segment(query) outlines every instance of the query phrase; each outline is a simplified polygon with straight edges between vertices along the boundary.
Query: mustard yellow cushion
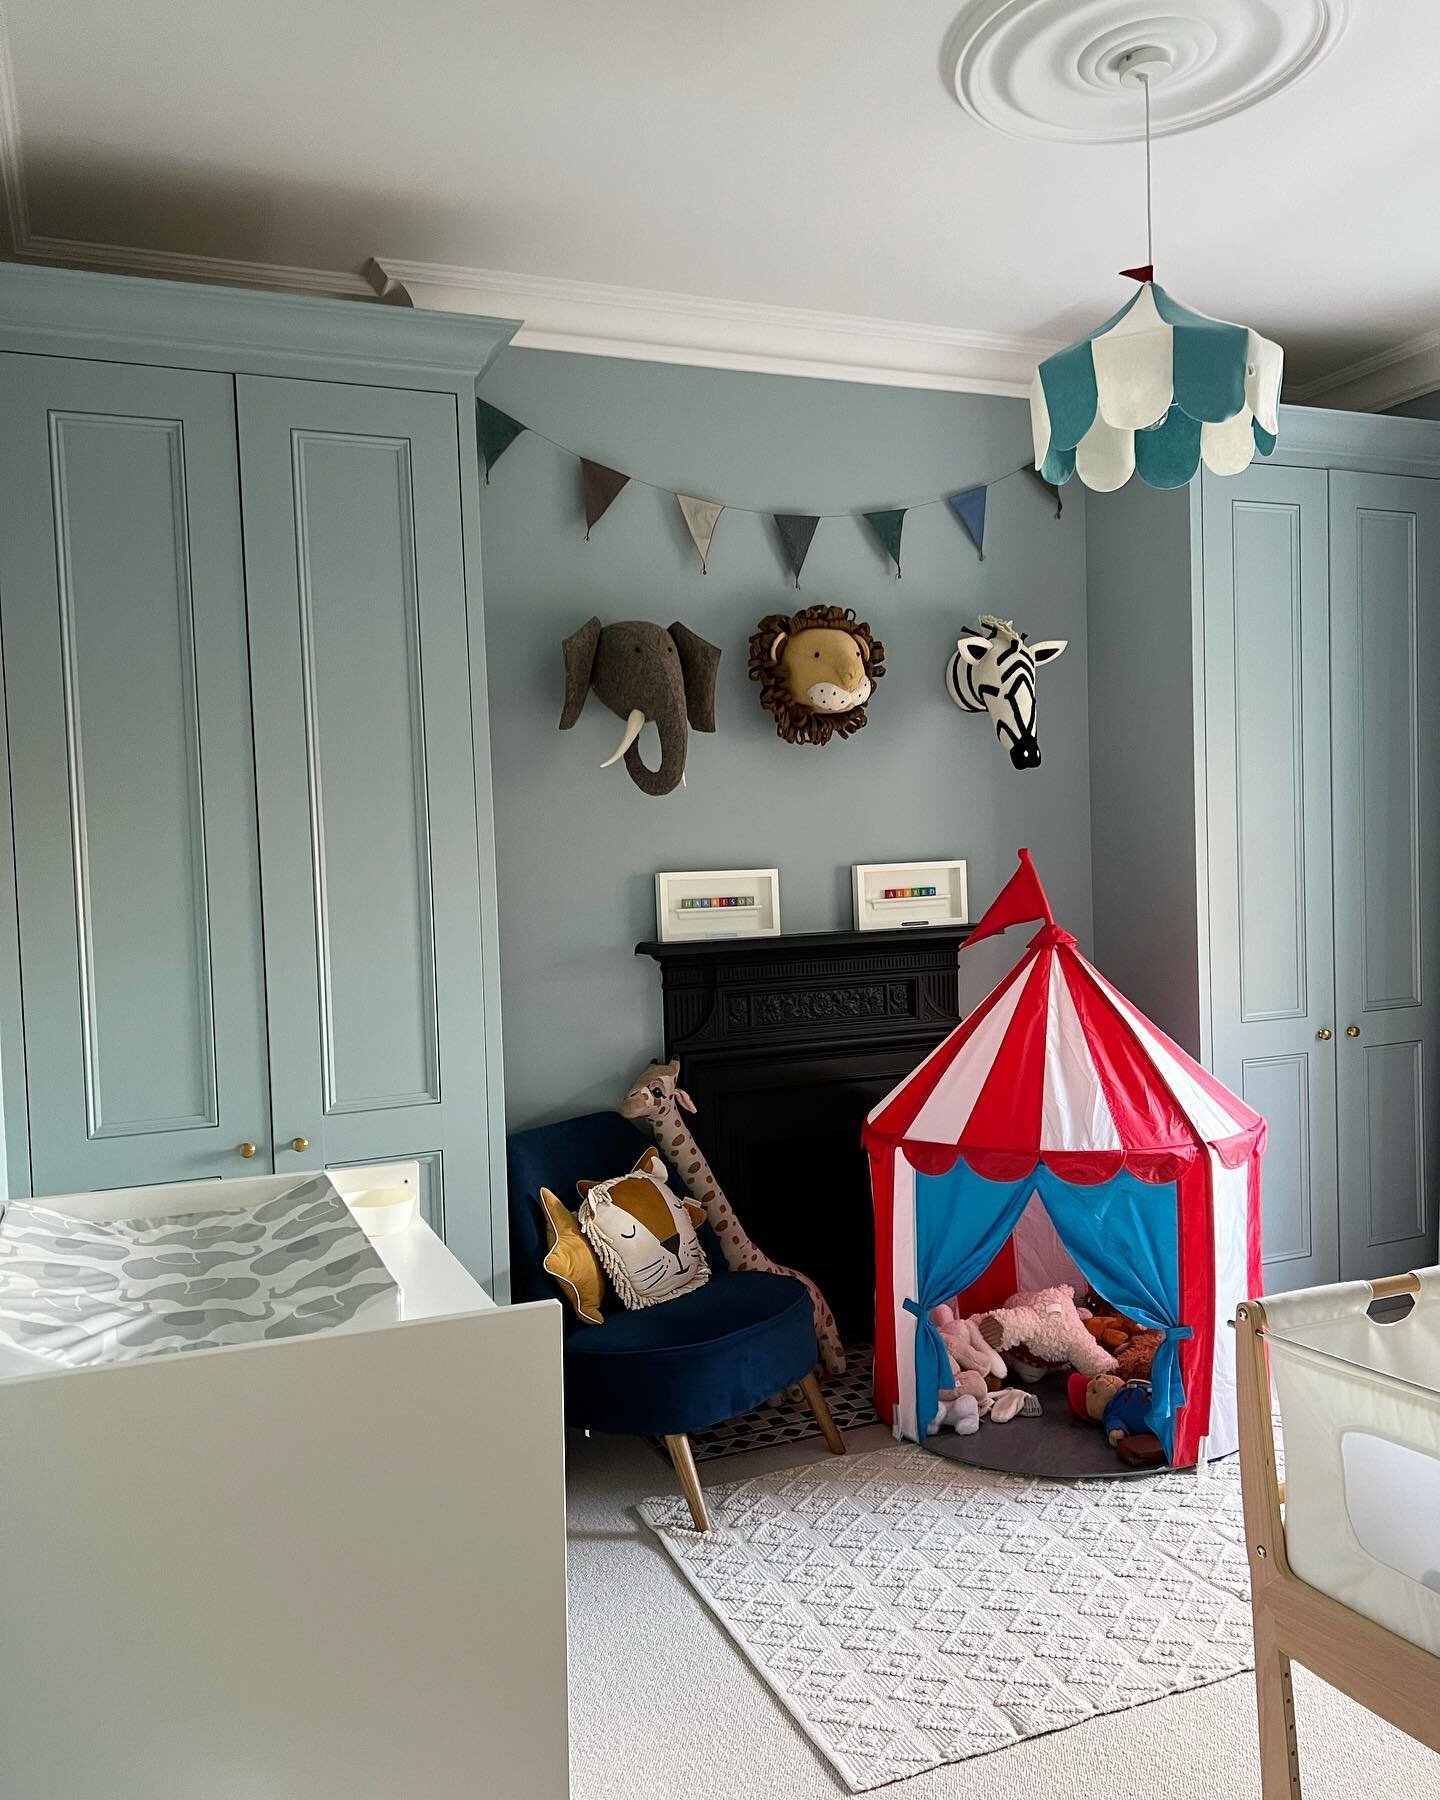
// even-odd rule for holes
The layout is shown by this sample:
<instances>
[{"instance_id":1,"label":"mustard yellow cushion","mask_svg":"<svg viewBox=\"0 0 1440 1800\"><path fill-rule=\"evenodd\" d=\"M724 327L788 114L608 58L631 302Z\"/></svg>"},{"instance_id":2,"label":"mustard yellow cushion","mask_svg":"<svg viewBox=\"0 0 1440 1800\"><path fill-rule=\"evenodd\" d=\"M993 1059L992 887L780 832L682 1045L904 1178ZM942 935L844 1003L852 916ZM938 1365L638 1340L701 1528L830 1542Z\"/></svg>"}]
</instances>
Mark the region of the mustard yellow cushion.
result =
<instances>
[{"instance_id":1,"label":"mustard yellow cushion","mask_svg":"<svg viewBox=\"0 0 1440 1800\"><path fill-rule=\"evenodd\" d=\"M607 1289L605 1277L595 1253L579 1229L575 1216L553 1192L541 1186L540 1197L546 1220L548 1249L542 1265L556 1281L563 1295L581 1320L588 1323L604 1323L602 1309Z\"/></svg>"}]
</instances>

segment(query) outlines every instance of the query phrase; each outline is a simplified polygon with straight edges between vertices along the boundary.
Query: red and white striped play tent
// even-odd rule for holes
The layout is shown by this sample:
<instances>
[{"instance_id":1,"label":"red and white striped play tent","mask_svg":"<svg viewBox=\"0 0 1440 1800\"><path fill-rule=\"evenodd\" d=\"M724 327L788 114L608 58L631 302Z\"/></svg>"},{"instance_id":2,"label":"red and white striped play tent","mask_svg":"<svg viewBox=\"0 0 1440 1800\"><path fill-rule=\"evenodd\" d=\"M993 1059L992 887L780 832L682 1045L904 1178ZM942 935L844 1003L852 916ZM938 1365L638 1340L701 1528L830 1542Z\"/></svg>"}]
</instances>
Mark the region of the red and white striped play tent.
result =
<instances>
[{"instance_id":1,"label":"red and white striped play tent","mask_svg":"<svg viewBox=\"0 0 1440 1800\"><path fill-rule=\"evenodd\" d=\"M1020 850L1020 866L969 938L970 945L1020 922L1044 920L1018 963L975 1010L868 1116L863 1135L870 1159L877 1241L876 1406L904 1435L921 1442L949 1373L948 1356L928 1314L958 1296L966 1313L997 1306L1013 1292L1066 1282L1091 1288L1141 1324L1167 1333L1155 1360L1150 1424L1177 1467L1236 1448L1233 1335L1225 1326L1242 1297L1260 1294L1260 1172L1265 1122L1143 1016L1076 950L1074 937L1056 925L1027 851Z\"/></svg>"}]
</instances>

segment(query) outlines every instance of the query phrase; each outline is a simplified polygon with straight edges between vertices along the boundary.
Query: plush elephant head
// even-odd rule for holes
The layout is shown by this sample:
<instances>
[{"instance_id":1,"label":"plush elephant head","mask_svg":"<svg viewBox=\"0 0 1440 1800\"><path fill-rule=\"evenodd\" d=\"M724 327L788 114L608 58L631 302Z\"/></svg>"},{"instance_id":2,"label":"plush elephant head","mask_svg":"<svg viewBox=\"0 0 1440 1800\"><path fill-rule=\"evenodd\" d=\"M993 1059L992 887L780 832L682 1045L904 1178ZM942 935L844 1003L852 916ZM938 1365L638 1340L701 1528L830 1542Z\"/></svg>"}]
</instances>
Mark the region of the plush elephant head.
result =
<instances>
[{"instance_id":1,"label":"plush elephant head","mask_svg":"<svg viewBox=\"0 0 1440 1800\"><path fill-rule=\"evenodd\" d=\"M595 616L563 642L566 690L560 729L570 729L578 719L590 689L626 724L619 746L601 766L606 768L623 758L630 777L643 792L656 797L668 794L683 782L690 727L707 732L715 731L714 697L720 650L677 621L668 630L647 621L629 621L603 626ZM637 740L647 720L657 725L662 759L657 770L650 770L641 759Z\"/></svg>"}]
</instances>

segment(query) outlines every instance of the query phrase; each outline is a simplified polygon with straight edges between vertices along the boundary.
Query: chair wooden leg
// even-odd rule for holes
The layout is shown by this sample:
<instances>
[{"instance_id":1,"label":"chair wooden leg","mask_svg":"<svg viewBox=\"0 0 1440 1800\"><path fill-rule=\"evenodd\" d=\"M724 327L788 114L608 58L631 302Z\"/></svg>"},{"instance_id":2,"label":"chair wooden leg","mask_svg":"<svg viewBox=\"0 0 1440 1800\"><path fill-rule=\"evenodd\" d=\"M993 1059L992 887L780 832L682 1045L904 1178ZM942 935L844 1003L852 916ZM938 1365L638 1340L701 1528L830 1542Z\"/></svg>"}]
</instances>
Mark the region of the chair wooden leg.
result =
<instances>
[{"instance_id":1,"label":"chair wooden leg","mask_svg":"<svg viewBox=\"0 0 1440 1800\"><path fill-rule=\"evenodd\" d=\"M711 1523L688 1438L685 1434L665 1435L664 1441L692 1516L695 1529L703 1533L711 1529Z\"/></svg>"},{"instance_id":2,"label":"chair wooden leg","mask_svg":"<svg viewBox=\"0 0 1440 1800\"><path fill-rule=\"evenodd\" d=\"M800 1384L807 1403L820 1429L828 1448L832 1454L843 1456L846 1452L846 1445L843 1437L835 1424L816 1373L812 1370Z\"/></svg>"},{"instance_id":3,"label":"chair wooden leg","mask_svg":"<svg viewBox=\"0 0 1440 1800\"><path fill-rule=\"evenodd\" d=\"M1302 1800L1299 1764L1289 1658L1278 1649L1263 1628L1256 1633L1256 1670L1262 1790L1263 1800Z\"/></svg>"}]
</instances>

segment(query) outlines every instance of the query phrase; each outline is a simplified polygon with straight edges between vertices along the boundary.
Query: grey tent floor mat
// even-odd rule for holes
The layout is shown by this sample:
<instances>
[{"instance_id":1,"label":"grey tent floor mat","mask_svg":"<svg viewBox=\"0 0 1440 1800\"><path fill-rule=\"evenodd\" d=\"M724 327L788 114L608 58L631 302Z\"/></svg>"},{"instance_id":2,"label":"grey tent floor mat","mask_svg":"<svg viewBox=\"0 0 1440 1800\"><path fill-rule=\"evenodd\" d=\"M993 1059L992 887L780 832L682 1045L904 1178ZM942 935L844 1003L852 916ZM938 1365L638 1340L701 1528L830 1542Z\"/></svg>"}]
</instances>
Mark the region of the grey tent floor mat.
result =
<instances>
[{"instance_id":1,"label":"grey tent floor mat","mask_svg":"<svg viewBox=\"0 0 1440 1800\"><path fill-rule=\"evenodd\" d=\"M1047 1376L1033 1388L1043 1409L1041 1418L1018 1417L1002 1425L983 1420L978 1432L963 1437L945 1429L925 1441L926 1449L949 1460L996 1472L1060 1479L1142 1477L1167 1472L1168 1464L1152 1469L1133 1469L1121 1461L1098 1426L1077 1420L1069 1409L1065 1375Z\"/></svg>"}]
</instances>

